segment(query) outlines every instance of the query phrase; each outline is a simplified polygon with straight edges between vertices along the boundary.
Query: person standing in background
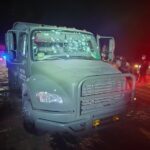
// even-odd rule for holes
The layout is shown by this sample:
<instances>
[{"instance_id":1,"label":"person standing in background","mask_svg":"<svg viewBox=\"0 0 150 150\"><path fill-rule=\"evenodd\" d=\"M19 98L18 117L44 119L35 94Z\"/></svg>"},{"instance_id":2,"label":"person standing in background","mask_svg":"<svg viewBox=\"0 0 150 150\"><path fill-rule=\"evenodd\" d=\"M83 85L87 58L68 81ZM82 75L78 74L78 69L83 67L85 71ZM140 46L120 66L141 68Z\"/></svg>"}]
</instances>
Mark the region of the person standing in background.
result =
<instances>
[{"instance_id":1,"label":"person standing in background","mask_svg":"<svg viewBox=\"0 0 150 150\"><path fill-rule=\"evenodd\" d=\"M106 45L103 45L102 48L101 55L102 61L108 61L108 49Z\"/></svg>"},{"instance_id":2,"label":"person standing in background","mask_svg":"<svg viewBox=\"0 0 150 150\"><path fill-rule=\"evenodd\" d=\"M146 82L146 75L148 68L149 65L147 59L146 55L142 55L141 59L141 63L139 73L139 80L137 81L142 82Z\"/></svg>"}]
</instances>

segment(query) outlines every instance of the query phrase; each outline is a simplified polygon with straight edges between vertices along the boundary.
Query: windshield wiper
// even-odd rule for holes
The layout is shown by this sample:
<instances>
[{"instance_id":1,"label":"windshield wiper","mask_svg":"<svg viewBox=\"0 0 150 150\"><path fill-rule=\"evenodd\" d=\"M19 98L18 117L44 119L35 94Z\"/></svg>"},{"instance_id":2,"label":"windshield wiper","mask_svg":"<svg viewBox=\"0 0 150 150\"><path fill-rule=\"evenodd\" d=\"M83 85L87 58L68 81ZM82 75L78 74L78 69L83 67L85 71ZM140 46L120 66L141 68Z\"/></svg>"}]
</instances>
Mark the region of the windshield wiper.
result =
<instances>
[{"instance_id":1,"label":"windshield wiper","mask_svg":"<svg viewBox=\"0 0 150 150\"><path fill-rule=\"evenodd\" d=\"M88 56L76 56L68 55L65 55L61 56L44 56L43 58L37 59L41 61L48 60L63 60L61 59L65 60L72 59L77 59L90 60L96 60L92 57Z\"/></svg>"},{"instance_id":2,"label":"windshield wiper","mask_svg":"<svg viewBox=\"0 0 150 150\"><path fill-rule=\"evenodd\" d=\"M43 60L57 60L66 59L68 57L64 56L46 56L48 57L44 57Z\"/></svg>"},{"instance_id":3,"label":"windshield wiper","mask_svg":"<svg viewBox=\"0 0 150 150\"><path fill-rule=\"evenodd\" d=\"M89 56L70 56L66 58L71 59L81 59L90 60L94 60L94 58Z\"/></svg>"}]
</instances>

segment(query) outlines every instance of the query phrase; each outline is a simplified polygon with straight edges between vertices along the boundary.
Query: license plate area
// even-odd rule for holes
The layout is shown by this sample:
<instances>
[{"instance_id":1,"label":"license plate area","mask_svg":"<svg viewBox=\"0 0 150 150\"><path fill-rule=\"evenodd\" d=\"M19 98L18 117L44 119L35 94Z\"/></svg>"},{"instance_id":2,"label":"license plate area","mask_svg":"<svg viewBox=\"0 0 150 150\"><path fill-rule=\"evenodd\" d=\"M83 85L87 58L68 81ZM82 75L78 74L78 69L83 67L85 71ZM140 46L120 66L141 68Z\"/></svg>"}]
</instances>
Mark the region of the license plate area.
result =
<instances>
[{"instance_id":1,"label":"license plate area","mask_svg":"<svg viewBox=\"0 0 150 150\"><path fill-rule=\"evenodd\" d=\"M99 119L93 119L92 124L93 129L94 128L105 125L110 124L114 122L116 122L120 121L120 116L118 115L113 115L113 116L105 118Z\"/></svg>"}]
</instances>

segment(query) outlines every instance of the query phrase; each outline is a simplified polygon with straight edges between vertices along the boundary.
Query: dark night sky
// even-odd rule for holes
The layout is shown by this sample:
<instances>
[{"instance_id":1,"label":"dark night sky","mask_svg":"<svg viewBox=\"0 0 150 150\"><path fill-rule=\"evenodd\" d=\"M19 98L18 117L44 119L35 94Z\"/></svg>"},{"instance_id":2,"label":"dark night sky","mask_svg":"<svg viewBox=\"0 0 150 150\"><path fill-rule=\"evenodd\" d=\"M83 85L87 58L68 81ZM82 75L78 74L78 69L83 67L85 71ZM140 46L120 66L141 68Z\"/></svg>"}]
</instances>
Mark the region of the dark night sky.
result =
<instances>
[{"instance_id":1,"label":"dark night sky","mask_svg":"<svg viewBox=\"0 0 150 150\"><path fill-rule=\"evenodd\" d=\"M4 35L5 31L11 27L14 22L19 21L31 22L61 26L74 27L81 29L85 29L90 31L96 34L97 33L101 35L111 35L115 37L116 41L116 53L124 56L132 58L137 57L137 58L143 53L150 54L150 2L143 0L139 1L129 0L124 1L108 0L100 0L97 2L94 0L65 0L67 1L59 0L48 0L27 1L19 0L21 1L13 0L9 1L11 2L5 0L3 3L1 0L0 9L0 19L1 17L0 26L0 43L4 43Z\"/></svg>"}]
</instances>

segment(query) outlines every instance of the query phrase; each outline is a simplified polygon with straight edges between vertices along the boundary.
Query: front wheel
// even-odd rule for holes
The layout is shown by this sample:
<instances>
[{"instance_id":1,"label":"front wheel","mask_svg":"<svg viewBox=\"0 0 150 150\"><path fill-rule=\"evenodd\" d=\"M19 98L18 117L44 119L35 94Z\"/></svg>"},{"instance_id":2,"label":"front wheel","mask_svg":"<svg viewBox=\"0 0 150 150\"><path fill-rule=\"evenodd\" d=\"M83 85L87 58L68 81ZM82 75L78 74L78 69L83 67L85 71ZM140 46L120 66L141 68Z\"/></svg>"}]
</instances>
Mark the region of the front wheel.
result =
<instances>
[{"instance_id":1,"label":"front wheel","mask_svg":"<svg viewBox=\"0 0 150 150\"><path fill-rule=\"evenodd\" d=\"M32 106L30 101L26 98L24 98L28 96L25 96L23 99L22 105L22 109L23 123L24 127L26 131L32 134L36 135L40 136L38 135L43 135L44 133L45 132L41 130L36 128L35 122L34 120Z\"/></svg>"},{"instance_id":2,"label":"front wheel","mask_svg":"<svg viewBox=\"0 0 150 150\"><path fill-rule=\"evenodd\" d=\"M34 133L35 129L35 124L33 118L32 108L31 104L28 100L24 100L22 104L22 109L23 123L25 130L31 133Z\"/></svg>"}]
</instances>

